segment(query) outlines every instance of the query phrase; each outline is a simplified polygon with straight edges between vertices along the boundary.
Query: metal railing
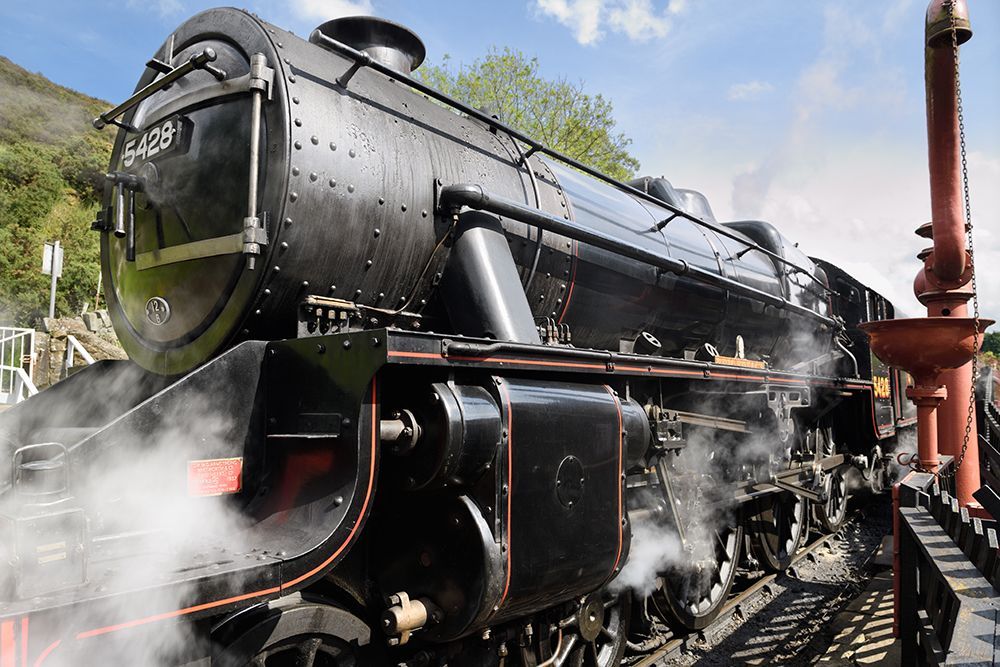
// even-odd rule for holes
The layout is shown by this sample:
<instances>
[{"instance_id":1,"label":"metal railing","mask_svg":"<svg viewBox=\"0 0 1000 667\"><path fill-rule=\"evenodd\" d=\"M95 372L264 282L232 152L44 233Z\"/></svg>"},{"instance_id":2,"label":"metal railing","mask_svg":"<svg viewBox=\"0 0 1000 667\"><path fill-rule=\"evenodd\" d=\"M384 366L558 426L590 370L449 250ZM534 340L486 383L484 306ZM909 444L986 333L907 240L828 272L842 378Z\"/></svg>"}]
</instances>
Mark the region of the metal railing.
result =
<instances>
[{"instance_id":1,"label":"metal railing","mask_svg":"<svg viewBox=\"0 0 1000 667\"><path fill-rule=\"evenodd\" d=\"M96 363L94 359L72 334L66 336L66 351L61 370L61 378L67 378L75 366L76 357L77 353L87 366Z\"/></svg>"},{"instance_id":2,"label":"metal railing","mask_svg":"<svg viewBox=\"0 0 1000 667\"><path fill-rule=\"evenodd\" d=\"M980 439L980 465L982 482L996 490L1000 491L1000 412L990 398L977 400L978 431Z\"/></svg>"},{"instance_id":3,"label":"metal railing","mask_svg":"<svg viewBox=\"0 0 1000 667\"><path fill-rule=\"evenodd\" d=\"M971 516L947 490L942 490L931 474L911 474L899 485L898 494L898 594L899 632L903 665L995 664L994 657L1000 644L1000 564L997 521Z\"/></svg>"},{"instance_id":4,"label":"metal railing","mask_svg":"<svg viewBox=\"0 0 1000 667\"><path fill-rule=\"evenodd\" d=\"M38 392L32 381L34 367L34 329L0 327L0 405L10 405L21 401Z\"/></svg>"}]
</instances>

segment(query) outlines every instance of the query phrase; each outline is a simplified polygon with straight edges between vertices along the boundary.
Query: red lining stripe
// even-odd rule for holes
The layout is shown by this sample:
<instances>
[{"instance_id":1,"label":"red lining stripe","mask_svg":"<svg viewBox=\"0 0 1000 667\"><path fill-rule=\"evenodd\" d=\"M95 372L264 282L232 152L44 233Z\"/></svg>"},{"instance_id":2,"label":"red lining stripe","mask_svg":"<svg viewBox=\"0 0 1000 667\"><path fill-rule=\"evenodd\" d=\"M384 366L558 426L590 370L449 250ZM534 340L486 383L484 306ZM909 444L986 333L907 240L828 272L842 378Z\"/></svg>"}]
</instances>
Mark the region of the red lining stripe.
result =
<instances>
[{"instance_id":1,"label":"red lining stripe","mask_svg":"<svg viewBox=\"0 0 1000 667\"><path fill-rule=\"evenodd\" d=\"M377 440L377 422L376 381L373 377L371 385L371 436L372 440L368 484L364 501L358 518L346 539L336 551L320 564L308 572L279 586L192 606L79 633L75 639L83 639L137 626L181 616L261 596L282 592L310 577L326 567L345 550L359 529L370 501L374 481ZM40 658L36 665L58 645L57 641ZM0 667L14 667L13 663L9 666L0 662Z\"/></svg>"},{"instance_id":2,"label":"red lining stripe","mask_svg":"<svg viewBox=\"0 0 1000 667\"><path fill-rule=\"evenodd\" d=\"M77 640L84 639L167 619L173 618L235 602L273 593L280 591L280 586L244 594L228 598L205 603L129 621L81 632L76 635Z\"/></svg>"},{"instance_id":3,"label":"red lining stripe","mask_svg":"<svg viewBox=\"0 0 1000 667\"><path fill-rule=\"evenodd\" d=\"M575 279L577 271L578 259L578 241L572 240L573 247L572 248L573 256L569 288L563 304L563 307L557 320L557 324L561 324L567 312L573 293L575 285Z\"/></svg>"},{"instance_id":4,"label":"red lining stripe","mask_svg":"<svg viewBox=\"0 0 1000 667\"><path fill-rule=\"evenodd\" d=\"M511 529L511 501L513 493L512 476L512 406L509 395L502 383L498 385L498 390L506 407L507 419L507 486L508 490L506 504L506 532L507 540L505 585L500 599L496 605L498 611L506 600L509 590L511 575L512 536Z\"/></svg>"},{"instance_id":5,"label":"red lining stripe","mask_svg":"<svg viewBox=\"0 0 1000 667\"><path fill-rule=\"evenodd\" d=\"M364 501L358 519L343 544L322 563L312 570L281 586L282 591L297 584L314 575L327 566L340 555L344 549L348 546L361 525L369 504L374 483L377 435L378 422L377 418L376 381L373 377L371 385L371 444L369 475L369 480Z\"/></svg>"},{"instance_id":6,"label":"red lining stripe","mask_svg":"<svg viewBox=\"0 0 1000 667\"><path fill-rule=\"evenodd\" d=\"M0 667L16 667L16 646L14 632L14 620L8 620L0 624Z\"/></svg>"},{"instance_id":7,"label":"red lining stripe","mask_svg":"<svg viewBox=\"0 0 1000 667\"><path fill-rule=\"evenodd\" d=\"M827 383L811 383L807 380L798 378L766 377L721 372L710 370L707 377L704 371L673 369L662 369L646 367L618 365L617 370L675 377L703 377L707 379L724 379L790 385L815 386L872 391L872 387L867 385L847 384L840 385ZM389 350L388 357L427 359L441 359L455 361L490 362L500 364L506 363L533 366L564 368L578 368L607 372L607 366L602 364L575 362L562 362L528 359L486 356L482 357L454 356L444 357L438 353L410 352ZM878 425L875 417L874 398L872 393L872 420L877 438L882 439L890 437L895 433L883 435L882 430L893 426L892 424Z\"/></svg>"},{"instance_id":8,"label":"red lining stripe","mask_svg":"<svg viewBox=\"0 0 1000 667\"><path fill-rule=\"evenodd\" d=\"M29 617L27 616L21 618L21 663L22 667L27 667L28 661L28 643L29 621Z\"/></svg>"},{"instance_id":9,"label":"red lining stripe","mask_svg":"<svg viewBox=\"0 0 1000 667\"><path fill-rule=\"evenodd\" d=\"M702 371L675 369L662 369L646 367L618 365L618 370L676 377L705 377L705 379L724 379L781 384L795 384L805 386L826 386L838 388L873 391L871 386L851 384L840 385L825 383L811 383L807 380L796 378L776 378L720 372L710 370L708 376ZM442 359L454 361L490 362L561 368L580 368L607 372L607 365L601 364L574 362L563 362L487 356L481 357L455 356L444 357L438 353L412 352L389 350L388 357L427 359ZM883 429L890 428L893 424L879 425L875 416L874 397L872 392L872 421L877 439L889 438L895 433L882 434Z\"/></svg>"},{"instance_id":10,"label":"red lining stripe","mask_svg":"<svg viewBox=\"0 0 1000 667\"><path fill-rule=\"evenodd\" d=\"M623 522L622 517L623 513L622 500L622 470L623 448L623 420L621 404L619 399L615 394L613 389L609 385L604 385L615 404L618 418L618 437L619 451L617 473L615 481L618 489L617 511L618 548L615 563L611 572L611 576L617 570L623 548Z\"/></svg>"},{"instance_id":11,"label":"red lining stripe","mask_svg":"<svg viewBox=\"0 0 1000 667\"><path fill-rule=\"evenodd\" d=\"M34 667L41 667L43 663L47 658L60 644L62 640L56 640L47 647L43 651L38 657L34 663Z\"/></svg>"},{"instance_id":12,"label":"red lining stripe","mask_svg":"<svg viewBox=\"0 0 1000 667\"><path fill-rule=\"evenodd\" d=\"M605 370L606 366L602 364L575 362L558 362L539 360L504 358L499 358L500 362L518 363L529 365L553 367L581 368L599 370ZM452 356L444 357L440 354L436 353L389 351L387 356L392 357L447 360L456 361L467 361L471 362L480 361L488 362L495 358L491 356L478 357L466 356Z\"/></svg>"}]
</instances>

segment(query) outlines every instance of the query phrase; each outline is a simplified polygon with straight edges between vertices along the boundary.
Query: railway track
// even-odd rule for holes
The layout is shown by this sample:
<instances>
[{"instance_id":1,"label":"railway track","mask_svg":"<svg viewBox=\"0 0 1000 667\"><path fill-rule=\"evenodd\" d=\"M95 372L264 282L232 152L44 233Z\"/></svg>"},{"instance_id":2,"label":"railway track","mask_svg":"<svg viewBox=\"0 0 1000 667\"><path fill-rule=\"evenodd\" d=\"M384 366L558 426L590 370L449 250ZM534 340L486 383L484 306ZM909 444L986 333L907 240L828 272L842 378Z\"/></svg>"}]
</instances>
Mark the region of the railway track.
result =
<instances>
[{"instance_id":1,"label":"railway track","mask_svg":"<svg viewBox=\"0 0 1000 667\"><path fill-rule=\"evenodd\" d=\"M682 652L694 648L695 642L704 642L706 638L717 637L735 615L743 617L760 597L767 593L776 580L789 573L797 577L797 566L807 559L815 560L815 555L818 549L837 537L838 533L822 535L811 541L796 553L789 568L782 572L766 574L750 582L741 590L731 596L724 606L718 618L703 630L682 634L678 634L668 630L666 641L654 649L646 649L642 654L634 655L624 663L632 667L655 667L667 664L671 660L680 656ZM846 530L864 515L856 514L840 531ZM869 561L874 556L874 551L866 556L865 561Z\"/></svg>"}]
</instances>

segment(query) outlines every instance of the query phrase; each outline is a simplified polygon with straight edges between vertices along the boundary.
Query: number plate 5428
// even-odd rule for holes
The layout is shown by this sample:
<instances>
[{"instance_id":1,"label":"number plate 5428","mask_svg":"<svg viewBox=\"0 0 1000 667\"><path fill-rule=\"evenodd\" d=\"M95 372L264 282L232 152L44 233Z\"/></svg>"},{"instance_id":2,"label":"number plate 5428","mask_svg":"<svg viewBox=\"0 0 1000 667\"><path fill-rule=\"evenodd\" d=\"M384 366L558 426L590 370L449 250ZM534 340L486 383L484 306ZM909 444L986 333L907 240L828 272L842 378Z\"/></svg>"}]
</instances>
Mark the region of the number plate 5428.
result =
<instances>
[{"instance_id":1,"label":"number plate 5428","mask_svg":"<svg viewBox=\"0 0 1000 667\"><path fill-rule=\"evenodd\" d=\"M124 144L123 159L123 167L130 167L137 163L142 163L155 157L186 152L189 129L189 122L178 115L157 123Z\"/></svg>"}]
</instances>

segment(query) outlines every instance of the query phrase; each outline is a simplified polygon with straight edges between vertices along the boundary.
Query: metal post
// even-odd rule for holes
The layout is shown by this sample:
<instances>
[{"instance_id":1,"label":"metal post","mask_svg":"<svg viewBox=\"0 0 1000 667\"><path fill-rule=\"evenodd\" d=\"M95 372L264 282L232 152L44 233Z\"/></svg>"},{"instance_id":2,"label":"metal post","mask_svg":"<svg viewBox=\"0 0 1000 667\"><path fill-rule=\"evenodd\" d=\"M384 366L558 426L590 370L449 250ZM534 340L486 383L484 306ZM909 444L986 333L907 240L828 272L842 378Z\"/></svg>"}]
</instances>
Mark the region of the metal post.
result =
<instances>
[{"instance_id":1,"label":"metal post","mask_svg":"<svg viewBox=\"0 0 1000 667\"><path fill-rule=\"evenodd\" d=\"M940 405L938 411L938 436L940 453L953 456L956 461L960 458L971 397L971 387L973 379L972 361L959 368L943 371L937 380L949 389L949 395ZM965 459L955 474L955 494L962 506L977 505L973 495L981 486L981 477L979 457L979 436L976 421L972 420L969 426L968 444L966 448ZM966 310L964 303L961 310Z\"/></svg>"},{"instance_id":2,"label":"metal post","mask_svg":"<svg viewBox=\"0 0 1000 667\"><path fill-rule=\"evenodd\" d=\"M901 593L906 598L900 601L898 619L898 635L901 641L901 665L918 665L917 645L918 625L917 564L915 558L918 549L905 519L898 517L899 530L894 537L900 544L899 580ZM894 512L899 514L899 508Z\"/></svg>"},{"instance_id":3,"label":"metal post","mask_svg":"<svg viewBox=\"0 0 1000 667\"><path fill-rule=\"evenodd\" d=\"M261 131L263 95L269 91L272 72L267 66L266 56L258 53L251 56L250 88L251 98L250 154L249 163L249 181L247 205L247 214L243 222L243 251L247 258L247 268L254 271L257 255L261 254L261 247L267 243L266 219L262 221L258 215L257 203L259 186L260 136Z\"/></svg>"},{"instance_id":4,"label":"metal post","mask_svg":"<svg viewBox=\"0 0 1000 667\"><path fill-rule=\"evenodd\" d=\"M927 11L925 30L925 77L931 207L931 233L933 250L925 260L925 267L918 279L917 297L927 308L928 317L969 317L967 301L974 295L968 284L972 281L971 258L967 244L967 224L962 199L969 196L964 190L964 151L960 110L958 71L959 58L958 47L972 36L966 0L931 0ZM970 416L974 360L958 368L944 370L936 381L947 388L947 396L938 409L938 440L941 452L955 457L958 467L955 480L956 494L963 507L974 502L973 494L980 486L977 424Z\"/></svg>"},{"instance_id":5,"label":"metal post","mask_svg":"<svg viewBox=\"0 0 1000 667\"><path fill-rule=\"evenodd\" d=\"M8 342L8 338L13 338L12 336L8 336L6 329L0 329L0 366L6 365L6 350ZM7 384L6 380L8 373L5 369L0 372L0 393L7 393ZM13 331L13 328L8 331Z\"/></svg>"},{"instance_id":6,"label":"metal post","mask_svg":"<svg viewBox=\"0 0 1000 667\"><path fill-rule=\"evenodd\" d=\"M58 280L57 261L60 250L60 243L57 239L54 244L53 251L52 266L50 286L49 315L48 315L49 319L55 319L55 305L57 281Z\"/></svg>"},{"instance_id":7,"label":"metal post","mask_svg":"<svg viewBox=\"0 0 1000 667\"><path fill-rule=\"evenodd\" d=\"M901 576L900 548L901 544L900 527L900 481L892 486L893 562L893 637L900 638L900 610Z\"/></svg>"},{"instance_id":8,"label":"metal post","mask_svg":"<svg viewBox=\"0 0 1000 667\"><path fill-rule=\"evenodd\" d=\"M97 288L95 294L95 303L94 310L96 311L100 309L100 297L102 286L102 272L99 268L98 274Z\"/></svg>"},{"instance_id":9,"label":"metal post","mask_svg":"<svg viewBox=\"0 0 1000 667\"><path fill-rule=\"evenodd\" d=\"M262 107L262 93L261 89L253 88L251 92L251 119L248 198L247 207L247 218L257 218L257 207L259 172L260 140L261 111Z\"/></svg>"},{"instance_id":10,"label":"metal post","mask_svg":"<svg viewBox=\"0 0 1000 667\"><path fill-rule=\"evenodd\" d=\"M938 406L946 398L948 393L944 386L929 386L921 383L922 378L917 378L917 385L906 388L906 396L917 406L918 418L917 430L918 442L918 457L921 467L928 472L936 472L940 464L938 445Z\"/></svg>"}]
</instances>

